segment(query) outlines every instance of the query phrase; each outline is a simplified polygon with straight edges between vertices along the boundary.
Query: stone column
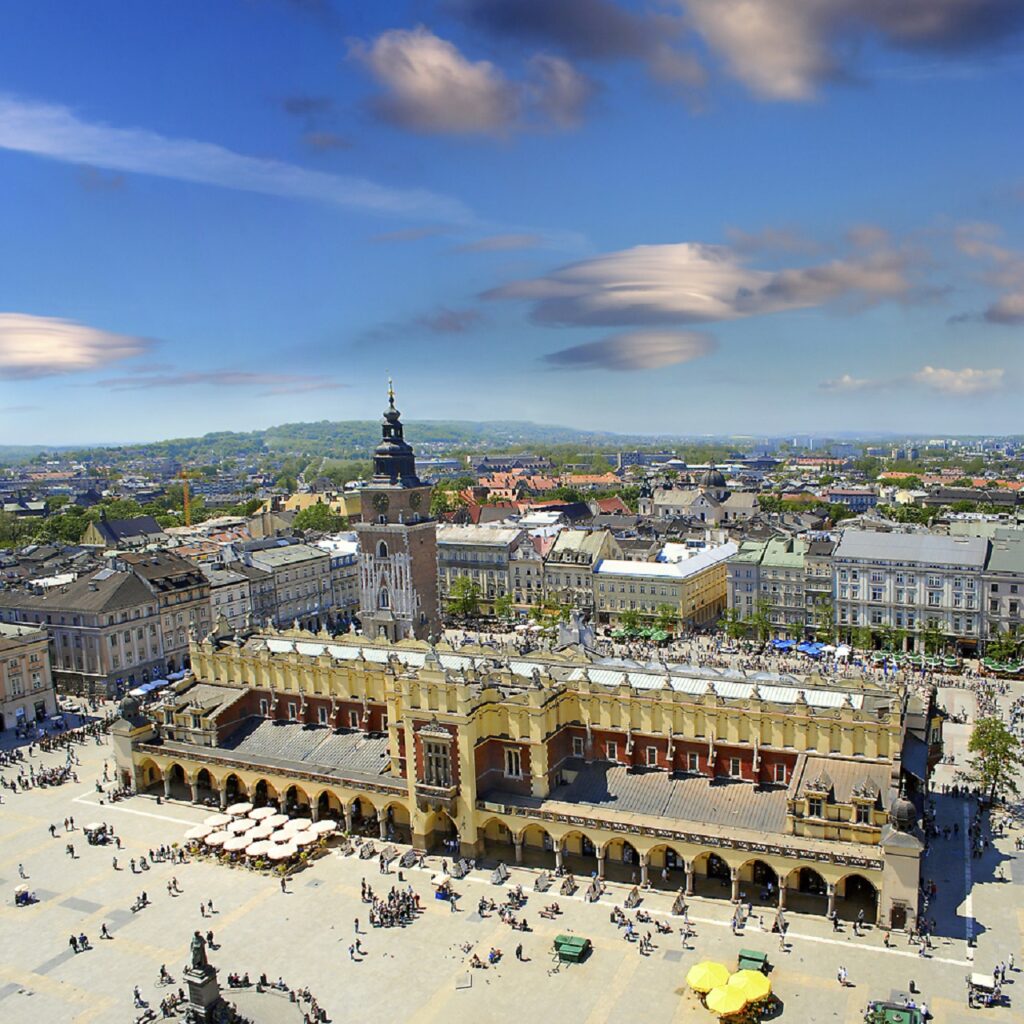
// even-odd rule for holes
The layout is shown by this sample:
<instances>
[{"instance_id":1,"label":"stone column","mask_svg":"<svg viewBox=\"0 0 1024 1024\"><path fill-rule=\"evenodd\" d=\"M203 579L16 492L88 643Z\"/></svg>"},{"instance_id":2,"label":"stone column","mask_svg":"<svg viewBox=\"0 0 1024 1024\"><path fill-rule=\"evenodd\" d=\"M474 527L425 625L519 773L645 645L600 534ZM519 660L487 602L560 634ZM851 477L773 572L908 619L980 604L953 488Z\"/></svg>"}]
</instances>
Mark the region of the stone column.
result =
<instances>
[{"instance_id":1,"label":"stone column","mask_svg":"<svg viewBox=\"0 0 1024 1024\"><path fill-rule=\"evenodd\" d=\"M647 855L643 855L640 862L641 870L641 886L646 888L649 884L649 858Z\"/></svg>"},{"instance_id":2,"label":"stone column","mask_svg":"<svg viewBox=\"0 0 1024 1024\"><path fill-rule=\"evenodd\" d=\"M694 896L694 871L692 862L685 862L685 896Z\"/></svg>"},{"instance_id":3,"label":"stone column","mask_svg":"<svg viewBox=\"0 0 1024 1024\"><path fill-rule=\"evenodd\" d=\"M596 851L597 871L597 877L603 881L605 877L605 851L603 848Z\"/></svg>"},{"instance_id":4,"label":"stone column","mask_svg":"<svg viewBox=\"0 0 1024 1024\"><path fill-rule=\"evenodd\" d=\"M190 784L191 795L191 799L193 803L199 803L199 787L197 783L194 782Z\"/></svg>"},{"instance_id":5,"label":"stone column","mask_svg":"<svg viewBox=\"0 0 1024 1024\"><path fill-rule=\"evenodd\" d=\"M787 891L784 884L780 884L778 894L778 910L786 910L786 895Z\"/></svg>"},{"instance_id":6,"label":"stone column","mask_svg":"<svg viewBox=\"0 0 1024 1024\"><path fill-rule=\"evenodd\" d=\"M219 799L219 804L221 811L225 810L228 804L228 795L226 786L222 786L218 791Z\"/></svg>"},{"instance_id":7,"label":"stone column","mask_svg":"<svg viewBox=\"0 0 1024 1024\"><path fill-rule=\"evenodd\" d=\"M379 818L379 836L382 841L387 840L387 821L385 816L382 813Z\"/></svg>"},{"instance_id":8,"label":"stone column","mask_svg":"<svg viewBox=\"0 0 1024 1024\"><path fill-rule=\"evenodd\" d=\"M554 847L555 859L555 865L556 871L561 871L563 868L563 848L561 842L557 842Z\"/></svg>"},{"instance_id":9,"label":"stone column","mask_svg":"<svg viewBox=\"0 0 1024 1024\"><path fill-rule=\"evenodd\" d=\"M318 801L309 805L310 807L311 820L315 822L319 820L319 805Z\"/></svg>"},{"instance_id":10,"label":"stone column","mask_svg":"<svg viewBox=\"0 0 1024 1024\"><path fill-rule=\"evenodd\" d=\"M171 780L169 775L165 775L163 780L164 794L165 799L171 799Z\"/></svg>"},{"instance_id":11,"label":"stone column","mask_svg":"<svg viewBox=\"0 0 1024 1024\"><path fill-rule=\"evenodd\" d=\"M836 909L836 894L834 884L828 882L827 887L828 900L827 915L831 918Z\"/></svg>"},{"instance_id":12,"label":"stone column","mask_svg":"<svg viewBox=\"0 0 1024 1024\"><path fill-rule=\"evenodd\" d=\"M344 824L345 830L349 833L351 833L353 829L353 814L350 804L344 807Z\"/></svg>"},{"instance_id":13,"label":"stone column","mask_svg":"<svg viewBox=\"0 0 1024 1024\"><path fill-rule=\"evenodd\" d=\"M730 872L732 885L731 894L731 899L733 903L738 903L740 896L740 886L739 869L733 868Z\"/></svg>"},{"instance_id":14,"label":"stone column","mask_svg":"<svg viewBox=\"0 0 1024 1024\"><path fill-rule=\"evenodd\" d=\"M523 860L523 839L521 835L513 835L513 842L515 858L515 862L518 864L522 864Z\"/></svg>"}]
</instances>

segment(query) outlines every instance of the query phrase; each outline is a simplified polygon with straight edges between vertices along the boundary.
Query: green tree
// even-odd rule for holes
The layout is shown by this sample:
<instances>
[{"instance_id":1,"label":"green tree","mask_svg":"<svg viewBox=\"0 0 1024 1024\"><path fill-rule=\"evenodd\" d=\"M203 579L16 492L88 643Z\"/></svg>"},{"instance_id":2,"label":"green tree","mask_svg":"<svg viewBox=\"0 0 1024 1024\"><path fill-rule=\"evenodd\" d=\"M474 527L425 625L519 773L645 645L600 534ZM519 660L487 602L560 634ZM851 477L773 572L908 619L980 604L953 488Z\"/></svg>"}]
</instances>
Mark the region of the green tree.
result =
<instances>
[{"instance_id":1,"label":"green tree","mask_svg":"<svg viewBox=\"0 0 1024 1024\"><path fill-rule=\"evenodd\" d=\"M945 648L947 641L946 635L937 620L929 619L920 634L925 654L932 656L941 654Z\"/></svg>"},{"instance_id":2,"label":"green tree","mask_svg":"<svg viewBox=\"0 0 1024 1024\"><path fill-rule=\"evenodd\" d=\"M634 609L627 609L620 613L619 617L621 626L628 631L637 631L640 627L640 614L638 610Z\"/></svg>"},{"instance_id":3,"label":"green tree","mask_svg":"<svg viewBox=\"0 0 1024 1024\"><path fill-rule=\"evenodd\" d=\"M737 608L727 608L719 621L719 627L724 630L727 636L731 639L736 640L745 636L748 628Z\"/></svg>"},{"instance_id":4,"label":"green tree","mask_svg":"<svg viewBox=\"0 0 1024 1024\"><path fill-rule=\"evenodd\" d=\"M657 628L669 633L674 633L677 629L679 624L678 609L669 603L663 603L658 606L655 613L655 624Z\"/></svg>"},{"instance_id":5,"label":"green tree","mask_svg":"<svg viewBox=\"0 0 1024 1024\"><path fill-rule=\"evenodd\" d=\"M989 639L986 645L986 655L998 661L1016 661L1020 650L1021 639L1018 634L1011 630L996 635Z\"/></svg>"},{"instance_id":6,"label":"green tree","mask_svg":"<svg viewBox=\"0 0 1024 1024\"><path fill-rule=\"evenodd\" d=\"M874 634L868 626L858 627L852 631L852 635L854 646L861 650L872 650L874 646Z\"/></svg>"},{"instance_id":7,"label":"green tree","mask_svg":"<svg viewBox=\"0 0 1024 1024\"><path fill-rule=\"evenodd\" d=\"M325 502L318 502L299 511L293 521L293 529L297 531L312 531L328 533L340 531L348 526L347 518L335 512Z\"/></svg>"},{"instance_id":8,"label":"green tree","mask_svg":"<svg viewBox=\"0 0 1024 1024\"><path fill-rule=\"evenodd\" d=\"M448 607L449 611L452 615L469 618L478 617L481 592L479 584L468 576L460 575L453 580L449 590Z\"/></svg>"},{"instance_id":9,"label":"green tree","mask_svg":"<svg viewBox=\"0 0 1024 1024\"><path fill-rule=\"evenodd\" d=\"M949 486L960 488L973 488L974 485L972 477L963 476L956 479Z\"/></svg>"},{"instance_id":10,"label":"green tree","mask_svg":"<svg viewBox=\"0 0 1024 1024\"><path fill-rule=\"evenodd\" d=\"M501 594L495 600L493 606L495 616L501 619L509 619L513 617L514 606L512 597L507 594Z\"/></svg>"},{"instance_id":11,"label":"green tree","mask_svg":"<svg viewBox=\"0 0 1024 1024\"><path fill-rule=\"evenodd\" d=\"M969 752L974 755L969 761L969 776L978 787L987 792L990 800L1008 796L1016 796L1019 791L1015 776L1024 765L1020 742L999 717L985 717L976 723L968 745Z\"/></svg>"},{"instance_id":12,"label":"green tree","mask_svg":"<svg viewBox=\"0 0 1024 1024\"><path fill-rule=\"evenodd\" d=\"M750 619L749 624L758 640L764 642L769 638L772 627L769 602L763 598L759 598L755 604L755 610Z\"/></svg>"},{"instance_id":13,"label":"green tree","mask_svg":"<svg viewBox=\"0 0 1024 1024\"><path fill-rule=\"evenodd\" d=\"M835 635L834 614L834 604L830 596L821 596L814 604L812 614L815 639L822 643L831 643Z\"/></svg>"}]
</instances>

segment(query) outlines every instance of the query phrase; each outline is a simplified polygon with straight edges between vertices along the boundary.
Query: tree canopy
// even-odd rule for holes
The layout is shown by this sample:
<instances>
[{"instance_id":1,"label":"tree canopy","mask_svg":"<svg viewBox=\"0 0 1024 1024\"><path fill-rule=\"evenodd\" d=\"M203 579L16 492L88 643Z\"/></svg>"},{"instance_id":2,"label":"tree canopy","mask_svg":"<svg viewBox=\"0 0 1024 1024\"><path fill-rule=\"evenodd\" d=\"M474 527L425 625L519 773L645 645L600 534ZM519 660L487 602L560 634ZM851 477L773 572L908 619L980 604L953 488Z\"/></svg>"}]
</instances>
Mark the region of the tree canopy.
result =
<instances>
[{"instance_id":1,"label":"tree canopy","mask_svg":"<svg viewBox=\"0 0 1024 1024\"><path fill-rule=\"evenodd\" d=\"M1019 792L1016 775L1024 765L1020 742L999 717L985 717L976 723L968 745L969 752L974 755L969 762L969 776L976 785L988 794L990 800L1010 796L1016 796Z\"/></svg>"}]
</instances>

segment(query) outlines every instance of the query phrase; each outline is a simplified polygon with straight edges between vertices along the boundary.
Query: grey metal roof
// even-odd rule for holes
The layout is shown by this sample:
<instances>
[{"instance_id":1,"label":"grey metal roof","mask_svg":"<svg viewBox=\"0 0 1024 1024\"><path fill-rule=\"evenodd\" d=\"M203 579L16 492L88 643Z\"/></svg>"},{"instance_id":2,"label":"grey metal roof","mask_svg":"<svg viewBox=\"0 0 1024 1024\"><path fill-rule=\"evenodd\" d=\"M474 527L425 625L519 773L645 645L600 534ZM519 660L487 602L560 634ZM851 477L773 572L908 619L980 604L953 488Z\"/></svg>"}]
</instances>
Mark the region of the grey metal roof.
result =
<instances>
[{"instance_id":1,"label":"grey metal roof","mask_svg":"<svg viewBox=\"0 0 1024 1024\"><path fill-rule=\"evenodd\" d=\"M928 565L940 565L968 569L979 569L984 565L988 547L987 539L972 537L953 537L928 533L885 533L873 531L845 530L834 553L834 559L850 558L870 561L919 562Z\"/></svg>"},{"instance_id":2,"label":"grey metal roof","mask_svg":"<svg viewBox=\"0 0 1024 1024\"><path fill-rule=\"evenodd\" d=\"M636 813L680 821L734 826L757 831L781 833L785 829L787 793L784 788L758 788L749 782L730 780L710 780L706 777L671 775L663 771L630 769L607 762L591 762L583 767L572 782L552 790L549 800L594 806L625 813Z\"/></svg>"}]
</instances>

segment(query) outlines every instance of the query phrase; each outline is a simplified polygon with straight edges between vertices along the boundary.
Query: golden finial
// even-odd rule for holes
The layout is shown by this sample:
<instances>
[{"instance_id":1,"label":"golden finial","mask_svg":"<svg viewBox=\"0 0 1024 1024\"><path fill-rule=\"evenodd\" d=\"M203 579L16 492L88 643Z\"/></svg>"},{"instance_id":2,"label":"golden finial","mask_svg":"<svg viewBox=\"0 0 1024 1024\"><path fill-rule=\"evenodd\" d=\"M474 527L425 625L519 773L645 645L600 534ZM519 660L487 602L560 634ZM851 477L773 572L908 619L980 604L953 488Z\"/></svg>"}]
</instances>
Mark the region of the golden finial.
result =
<instances>
[{"instance_id":1,"label":"golden finial","mask_svg":"<svg viewBox=\"0 0 1024 1024\"><path fill-rule=\"evenodd\" d=\"M388 381L388 392L389 404L394 408L395 396L392 379L389 374Z\"/></svg>"}]
</instances>

